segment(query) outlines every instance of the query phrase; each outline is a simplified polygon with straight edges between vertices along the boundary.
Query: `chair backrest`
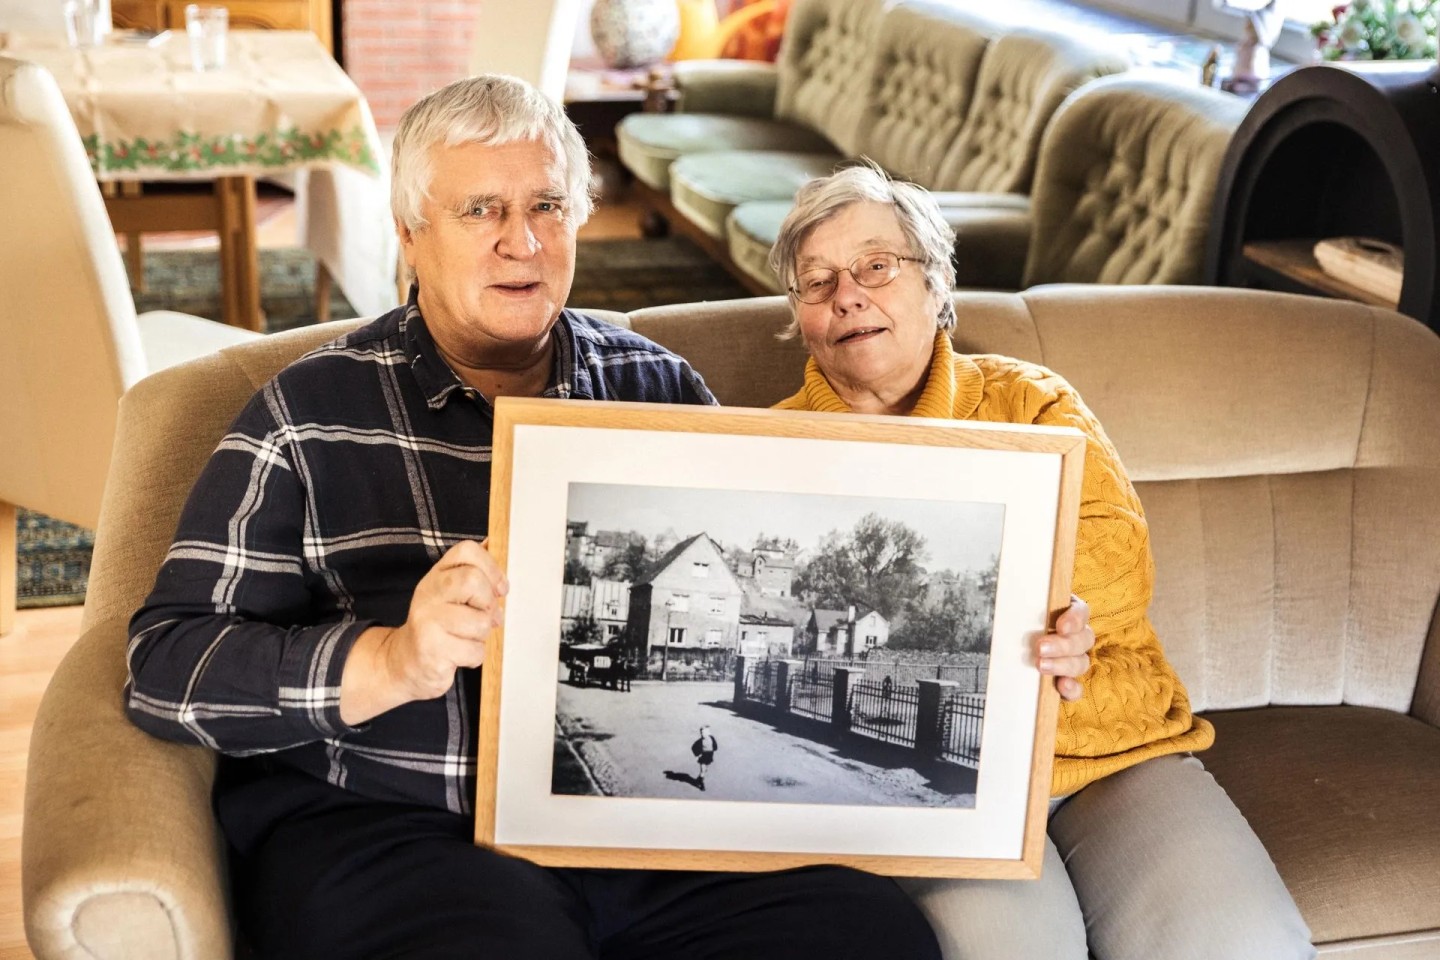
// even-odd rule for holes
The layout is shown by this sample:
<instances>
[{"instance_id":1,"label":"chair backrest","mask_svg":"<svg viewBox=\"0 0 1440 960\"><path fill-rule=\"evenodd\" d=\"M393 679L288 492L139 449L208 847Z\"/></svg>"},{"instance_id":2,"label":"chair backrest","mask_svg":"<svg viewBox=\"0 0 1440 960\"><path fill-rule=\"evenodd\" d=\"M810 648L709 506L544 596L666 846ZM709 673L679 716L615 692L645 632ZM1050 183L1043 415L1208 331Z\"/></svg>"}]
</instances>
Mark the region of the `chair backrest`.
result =
<instances>
[{"instance_id":1,"label":"chair backrest","mask_svg":"<svg viewBox=\"0 0 1440 960\"><path fill-rule=\"evenodd\" d=\"M530 83L558 102L562 101L573 42L580 17L580 0L528 0L516 4L479 3L473 30L472 48L469 64L470 74L501 73L516 76Z\"/></svg>"},{"instance_id":2,"label":"chair backrest","mask_svg":"<svg viewBox=\"0 0 1440 960\"><path fill-rule=\"evenodd\" d=\"M1078 89L1060 106L1043 138L1032 196L1035 221L1022 285L1062 282L1122 284L1179 284L1200 282L1214 195L1225 150L1249 105L1241 98L1202 87L1131 73L1099 79Z\"/></svg>"},{"instance_id":3,"label":"chair backrest","mask_svg":"<svg viewBox=\"0 0 1440 960\"><path fill-rule=\"evenodd\" d=\"M929 186L938 190L1029 193L1043 135L1060 104L1080 86L1099 77L1124 71L1129 64L1122 55L1065 34L1031 29L1015 29L1000 35L986 50L980 66L976 89L958 138L952 142Z\"/></svg>"},{"instance_id":4,"label":"chair backrest","mask_svg":"<svg viewBox=\"0 0 1440 960\"><path fill-rule=\"evenodd\" d=\"M947 4L912 2L889 9L880 21L864 115L861 119L857 152L871 159L891 173L926 186L935 186L944 155L960 134L973 101L986 49L1005 29L999 24Z\"/></svg>"},{"instance_id":5,"label":"chair backrest","mask_svg":"<svg viewBox=\"0 0 1440 960\"><path fill-rule=\"evenodd\" d=\"M85 525L95 524L110 448L95 438L113 436L117 401L126 387L144 375L146 366L128 282L103 201L71 116L52 75L36 65L0 56L0 156L5 160L0 180L0 300L0 335L6 347L0 351L0 499Z\"/></svg>"},{"instance_id":6,"label":"chair backrest","mask_svg":"<svg viewBox=\"0 0 1440 960\"><path fill-rule=\"evenodd\" d=\"M860 120L864 110L876 47L876 32L890 0L796 0L787 21L777 66L776 117L807 127L824 135L848 156L857 153Z\"/></svg>"}]
</instances>

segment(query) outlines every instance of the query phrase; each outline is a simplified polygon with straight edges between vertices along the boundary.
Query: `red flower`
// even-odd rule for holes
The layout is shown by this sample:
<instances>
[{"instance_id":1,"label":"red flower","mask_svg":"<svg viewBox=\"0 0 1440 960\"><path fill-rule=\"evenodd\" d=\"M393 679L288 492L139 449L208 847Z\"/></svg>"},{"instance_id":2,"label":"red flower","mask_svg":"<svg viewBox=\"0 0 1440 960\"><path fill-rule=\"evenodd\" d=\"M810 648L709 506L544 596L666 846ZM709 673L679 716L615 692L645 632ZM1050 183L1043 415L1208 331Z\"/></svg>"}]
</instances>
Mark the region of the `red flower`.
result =
<instances>
[{"instance_id":1,"label":"red flower","mask_svg":"<svg viewBox=\"0 0 1440 960\"><path fill-rule=\"evenodd\" d=\"M218 156L223 153L223 147L221 143L216 143L211 146L211 151L213 155Z\"/></svg>"},{"instance_id":2,"label":"red flower","mask_svg":"<svg viewBox=\"0 0 1440 960\"><path fill-rule=\"evenodd\" d=\"M1348 9L1349 2L1335 5L1332 9L1332 18L1338 22L1341 17Z\"/></svg>"},{"instance_id":3,"label":"red flower","mask_svg":"<svg viewBox=\"0 0 1440 960\"><path fill-rule=\"evenodd\" d=\"M128 150L124 145L120 145L115 148L115 154L118 158L125 159L128 155Z\"/></svg>"},{"instance_id":4,"label":"red flower","mask_svg":"<svg viewBox=\"0 0 1440 960\"><path fill-rule=\"evenodd\" d=\"M155 158L158 154L158 147L152 144L147 146L147 153L150 158Z\"/></svg>"}]
</instances>

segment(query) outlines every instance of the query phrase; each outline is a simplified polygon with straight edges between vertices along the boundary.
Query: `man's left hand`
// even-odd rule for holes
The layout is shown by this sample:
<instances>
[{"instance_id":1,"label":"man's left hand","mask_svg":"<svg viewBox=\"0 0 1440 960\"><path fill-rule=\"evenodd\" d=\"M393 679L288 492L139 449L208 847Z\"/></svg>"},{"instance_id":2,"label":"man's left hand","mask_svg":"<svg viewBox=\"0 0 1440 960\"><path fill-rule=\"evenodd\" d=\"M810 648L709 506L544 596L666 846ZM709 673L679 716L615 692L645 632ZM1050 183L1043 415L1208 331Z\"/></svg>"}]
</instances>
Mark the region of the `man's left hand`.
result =
<instances>
[{"instance_id":1,"label":"man's left hand","mask_svg":"<svg viewBox=\"0 0 1440 960\"><path fill-rule=\"evenodd\" d=\"M1072 595L1071 605L1056 621L1055 630L1040 637L1037 643L1037 666L1041 673L1056 677L1056 689L1065 701L1078 700L1083 693L1083 685L1079 679L1090 669L1090 651L1095 644L1095 635L1089 624L1089 606L1084 600Z\"/></svg>"}]
</instances>

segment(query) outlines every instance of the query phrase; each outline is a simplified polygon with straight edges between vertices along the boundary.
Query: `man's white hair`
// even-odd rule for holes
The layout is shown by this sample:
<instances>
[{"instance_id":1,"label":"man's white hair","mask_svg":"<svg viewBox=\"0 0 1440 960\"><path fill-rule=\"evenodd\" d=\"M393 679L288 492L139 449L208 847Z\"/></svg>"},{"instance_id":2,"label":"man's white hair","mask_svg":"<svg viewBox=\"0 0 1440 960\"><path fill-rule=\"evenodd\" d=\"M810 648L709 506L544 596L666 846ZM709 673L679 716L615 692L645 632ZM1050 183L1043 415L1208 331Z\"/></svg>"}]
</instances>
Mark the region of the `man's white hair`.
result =
<instances>
[{"instance_id":1,"label":"man's white hair","mask_svg":"<svg viewBox=\"0 0 1440 960\"><path fill-rule=\"evenodd\" d=\"M393 143L391 201L393 215L409 230L418 230L427 224L422 212L433 174L431 151L435 145L455 146L467 143L498 145L530 139L545 143L563 165L568 197L567 217L578 227L588 220L592 207L590 158L580 134L561 106L526 82L507 75L481 74L452 83L415 103L403 115Z\"/></svg>"}]
</instances>

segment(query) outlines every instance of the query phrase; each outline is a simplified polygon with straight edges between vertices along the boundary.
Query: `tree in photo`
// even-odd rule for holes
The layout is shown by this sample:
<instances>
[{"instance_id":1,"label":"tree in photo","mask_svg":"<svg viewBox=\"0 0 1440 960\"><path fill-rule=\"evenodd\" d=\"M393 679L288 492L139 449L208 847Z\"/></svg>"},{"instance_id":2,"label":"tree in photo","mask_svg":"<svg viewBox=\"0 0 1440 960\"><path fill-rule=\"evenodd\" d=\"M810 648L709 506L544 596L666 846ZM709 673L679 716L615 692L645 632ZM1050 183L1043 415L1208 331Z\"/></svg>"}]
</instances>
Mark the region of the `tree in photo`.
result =
<instances>
[{"instance_id":1,"label":"tree in photo","mask_svg":"<svg viewBox=\"0 0 1440 960\"><path fill-rule=\"evenodd\" d=\"M633 582L643 575L652 563L658 558L650 548L644 536L637 533L631 533L629 541L624 548L613 553L606 559L601 572L602 579Z\"/></svg>"},{"instance_id":2,"label":"tree in photo","mask_svg":"<svg viewBox=\"0 0 1440 960\"><path fill-rule=\"evenodd\" d=\"M796 574L795 591L814 606L843 610L851 604L874 609L888 619L909 606L924 590L924 564L928 556L924 537L901 522L870 513L861 518L849 533L833 531L824 538L812 557Z\"/></svg>"},{"instance_id":3,"label":"tree in photo","mask_svg":"<svg viewBox=\"0 0 1440 960\"><path fill-rule=\"evenodd\" d=\"M565 562L563 577L563 584L590 585L593 579L593 573L584 563L578 560L571 559Z\"/></svg>"},{"instance_id":4,"label":"tree in photo","mask_svg":"<svg viewBox=\"0 0 1440 960\"><path fill-rule=\"evenodd\" d=\"M993 558L987 567L959 577L948 573L941 575L945 586L939 596L932 595L919 597L910 604L892 632L889 644L890 648L932 651L941 653L982 652L988 650L993 628L994 604L998 574L998 558Z\"/></svg>"}]
</instances>

